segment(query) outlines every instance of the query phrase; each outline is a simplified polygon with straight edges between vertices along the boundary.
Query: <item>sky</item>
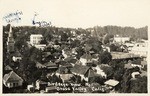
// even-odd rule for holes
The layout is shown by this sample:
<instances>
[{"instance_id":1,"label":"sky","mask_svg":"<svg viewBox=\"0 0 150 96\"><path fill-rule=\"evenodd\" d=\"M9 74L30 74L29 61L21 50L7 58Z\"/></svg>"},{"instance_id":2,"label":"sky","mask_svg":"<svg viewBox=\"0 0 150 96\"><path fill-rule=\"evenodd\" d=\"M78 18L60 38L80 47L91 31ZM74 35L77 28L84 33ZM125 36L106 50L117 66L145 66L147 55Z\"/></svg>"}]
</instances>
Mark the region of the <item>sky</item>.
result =
<instances>
[{"instance_id":1,"label":"sky","mask_svg":"<svg viewBox=\"0 0 150 96\"><path fill-rule=\"evenodd\" d=\"M33 17L35 13L35 12L39 14L35 17L37 21L42 21L42 20L53 23L52 24L52 26L62 27L77 28L85 28L97 26L115 25L118 26L130 26L138 28L143 27L148 25L149 21L150 11L149 12L150 6L150 0L0 0L0 8L2 13L2 17L6 16L7 14L16 12L17 10L22 12L21 19L18 23L13 21L12 25L17 26L29 25L30 27L32 24ZM2 21L2 25L6 25L7 23L3 18Z\"/></svg>"}]
</instances>

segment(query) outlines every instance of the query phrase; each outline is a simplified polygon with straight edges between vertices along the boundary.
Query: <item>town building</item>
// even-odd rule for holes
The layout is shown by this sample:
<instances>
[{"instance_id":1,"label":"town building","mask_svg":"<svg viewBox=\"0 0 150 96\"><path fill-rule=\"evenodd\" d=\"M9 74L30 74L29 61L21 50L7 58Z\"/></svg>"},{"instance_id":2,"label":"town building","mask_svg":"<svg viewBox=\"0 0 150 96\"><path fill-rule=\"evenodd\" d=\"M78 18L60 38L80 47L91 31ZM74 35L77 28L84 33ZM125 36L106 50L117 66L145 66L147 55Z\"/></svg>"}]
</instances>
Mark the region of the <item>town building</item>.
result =
<instances>
[{"instance_id":1,"label":"town building","mask_svg":"<svg viewBox=\"0 0 150 96\"><path fill-rule=\"evenodd\" d=\"M148 51L148 43L144 42L145 43L137 43L133 46L129 52L129 53L133 53L144 57L147 57Z\"/></svg>"},{"instance_id":2,"label":"town building","mask_svg":"<svg viewBox=\"0 0 150 96\"><path fill-rule=\"evenodd\" d=\"M46 44L41 44L39 43L43 40L43 36L40 34L31 34L30 37L30 44L40 50L44 50L46 46Z\"/></svg>"},{"instance_id":3,"label":"town building","mask_svg":"<svg viewBox=\"0 0 150 96\"><path fill-rule=\"evenodd\" d=\"M129 53L119 52L111 52L112 58L112 60L127 59L138 58L140 58L140 56L133 53Z\"/></svg>"},{"instance_id":4,"label":"town building","mask_svg":"<svg viewBox=\"0 0 150 96\"><path fill-rule=\"evenodd\" d=\"M6 87L10 88L19 87L17 86L22 86L23 82L23 79L13 71L10 72L4 75L3 79L3 83Z\"/></svg>"},{"instance_id":5,"label":"town building","mask_svg":"<svg viewBox=\"0 0 150 96\"><path fill-rule=\"evenodd\" d=\"M44 37L40 34L31 34L30 37L30 43L32 46L40 44L40 42L43 38Z\"/></svg>"},{"instance_id":6,"label":"town building","mask_svg":"<svg viewBox=\"0 0 150 96\"><path fill-rule=\"evenodd\" d=\"M13 54L12 60L15 62L22 60L22 56L18 50Z\"/></svg>"},{"instance_id":7,"label":"town building","mask_svg":"<svg viewBox=\"0 0 150 96\"><path fill-rule=\"evenodd\" d=\"M119 83L119 81L112 79L110 79L105 82L104 83L104 84L109 86L113 88L114 87L118 85Z\"/></svg>"},{"instance_id":8,"label":"town building","mask_svg":"<svg viewBox=\"0 0 150 96\"><path fill-rule=\"evenodd\" d=\"M124 37L116 35L115 37L114 35L114 42L119 43L125 43L125 42L130 40L130 37Z\"/></svg>"}]
</instances>

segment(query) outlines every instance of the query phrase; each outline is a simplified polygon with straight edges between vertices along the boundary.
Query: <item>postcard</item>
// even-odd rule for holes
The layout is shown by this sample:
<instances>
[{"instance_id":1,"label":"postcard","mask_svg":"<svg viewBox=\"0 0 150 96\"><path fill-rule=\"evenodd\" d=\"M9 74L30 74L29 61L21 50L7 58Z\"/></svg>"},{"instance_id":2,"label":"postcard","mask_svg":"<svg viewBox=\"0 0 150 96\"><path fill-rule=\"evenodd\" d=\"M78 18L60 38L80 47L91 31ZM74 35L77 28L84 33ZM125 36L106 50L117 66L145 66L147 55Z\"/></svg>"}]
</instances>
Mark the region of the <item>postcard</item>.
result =
<instances>
[{"instance_id":1,"label":"postcard","mask_svg":"<svg viewBox=\"0 0 150 96\"><path fill-rule=\"evenodd\" d=\"M0 8L2 12L1 16L2 24L1 34L2 38L1 45L2 43L1 60L1 90L2 95L42 95L90 95L137 95L148 95L148 84L149 69L148 65L149 59L148 55L149 45L149 34L148 30L149 26L149 0L1 0Z\"/></svg>"}]
</instances>

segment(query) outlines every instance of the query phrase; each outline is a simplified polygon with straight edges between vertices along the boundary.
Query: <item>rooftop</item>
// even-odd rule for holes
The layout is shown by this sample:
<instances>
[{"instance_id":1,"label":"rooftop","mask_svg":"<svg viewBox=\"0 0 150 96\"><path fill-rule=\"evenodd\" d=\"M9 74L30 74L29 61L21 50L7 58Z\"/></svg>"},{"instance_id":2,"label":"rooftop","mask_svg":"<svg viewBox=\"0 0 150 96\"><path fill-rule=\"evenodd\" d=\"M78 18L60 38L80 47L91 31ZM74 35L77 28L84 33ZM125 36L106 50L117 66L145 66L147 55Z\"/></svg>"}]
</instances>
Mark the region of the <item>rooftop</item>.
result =
<instances>
[{"instance_id":1,"label":"rooftop","mask_svg":"<svg viewBox=\"0 0 150 96\"><path fill-rule=\"evenodd\" d=\"M119 83L119 81L111 79L107 80L104 84L109 85L114 87L115 86Z\"/></svg>"},{"instance_id":2,"label":"rooftop","mask_svg":"<svg viewBox=\"0 0 150 96\"><path fill-rule=\"evenodd\" d=\"M71 72L84 75L87 71L88 71L89 67L81 65L75 65L71 70Z\"/></svg>"},{"instance_id":3,"label":"rooftop","mask_svg":"<svg viewBox=\"0 0 150 96\"><path fill-rule=\"evenodd\" d=\"M23 81L24 80L13 71L12 71L10 72L9 73L4 75L3 80L7 82L8 82L21 81L19 80Z\"/></svg>"},{"instance_id":4,"label":"rooftop","mask_svg":"<svg viewBox=\"0 0 150 96\"><path fill-rule=\"evenodd\" d=\"M138 55L136 55L132 53L128 53L120 52L111 52L112 58L113 59L119 59L132 58L141 57Z\"/></svg>"}]
</instances>

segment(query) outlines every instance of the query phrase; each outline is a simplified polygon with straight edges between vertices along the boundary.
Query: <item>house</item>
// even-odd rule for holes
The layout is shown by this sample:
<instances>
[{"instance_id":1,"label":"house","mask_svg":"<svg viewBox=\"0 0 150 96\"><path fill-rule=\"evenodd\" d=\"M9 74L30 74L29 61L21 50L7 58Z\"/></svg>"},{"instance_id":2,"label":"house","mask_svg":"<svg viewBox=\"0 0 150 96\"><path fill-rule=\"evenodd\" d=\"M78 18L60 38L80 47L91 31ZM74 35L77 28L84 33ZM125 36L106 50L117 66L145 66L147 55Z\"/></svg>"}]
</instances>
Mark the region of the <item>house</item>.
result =
<instances>
[{"instance_id":1,"label":"house","mask_svg":"<svg viewBox=\"0 0 150 96\"><path fill-rule=\"evenodd\" d=\"M39 49L40 50L44 50L46 46L46 44L40 44L41 40L42 42L43 36L40 34L31 34L30 37L30 44L35 47Z\"/></svg>"},{"instance_id":2,"label":"house","mask_svg":"<svg viewBox=\"0 0 150 96\"><path fill-rule=\"evenodd\" d=\"M134 79L139 77L140 75L140 73L138 72L132 72L132 74L131 75L133 79L134 77Z\"/></svg>"},{"instance_id":3,"label":"house","mask_svg":"<svg viewBox=\"0 0 150 96\"><path fill-rule=\"evenodd\" d=\"M62 56L63 54L64 58L70 57L72 54L72 50L67 48L64 48L62 51Z\"/></svg>"},{"instance_id":4,"label":"house","mask_svg":"<svg viewBox=\"0 0 150 96\"><path fill-rule=\"evenodd\" d=\"M108 77L107 76L105 72L101 69L102 63L101 66L97 66L92 69L96 70L96 73L100 75L104 78ZM104 65L104 64L103 63L103 65Z\"/></svg>"},{"instance_id":5,"label":"house","mask_svg":"<svg viewBox=\"0 0 150 96\"><path fill-rule=\"evenodd\" d=\"M32 46L37 45L39 45L41 41L43 38L44 37L40 34L31 34L30 37L30 43Z\"/></svg>"},{"instance_id":6,"label":"house","mask_svg":"<svg viewBox=\"0 0 150 96\"><path fill-rule=\"evenodd\" d=\"M47 69L54 69L58 68L58 64L57 66L56 63L54 63L50 61L42 65L46 66Z\"/></svg>"},{"instance_id":7,"label":"house","mask_svg":"<svg viewBox=\"0 0 150 96\"><path fill-rule=\"evenodd\" d=\"M130 40L130 37L123 37L121 36L118 35L114 36L114 42L121 43L125 43L125 42Z\"/></svg>"},{"instance_id":8,"label":"house","mask_svg":"<svg viewBox=\"0 0 150 96\"><path fill-rule=\"evenodd\" d=\"M68 82L70 81L68 80L72 80L71 79L74 75L70 73L71 74L61 74L60 77L61 78L63 83Z\"/></svg>"},{"instance_id":9,"label":"house","mask_svg":"<svg viewBox=\"0 0 150 96\"><path fill-rule=\"evenodd\" d=\"M129 64L125 64L124 67L126 69L130 69L135 67L139 67L141 70L142 66L143 65L139 64L127 63Z\"/></svg>"},{"instance_id":10,"label":"house","mask_svg":"<svg viewBox=\"0 0 150 96\"><path fill-rule=\"evenodd\" d=\"M58 76L60 76L62 74L67 74L72 73L68 71L70 71L67 67L61 66L57 69L56 74Z\"/></svg>"},{"instance_id":11,"label":"house","mask_svg":"<svg viewBox=\"0 0 150 96\"><path fill-rule=\"evenodd\" d=\"M64 60L60 60L60 61L56 63L60 66L58 67L63 66L68 68L72 68L73 67L72 64L71 64Z\"/></svg>"},{"instance_id":12,"label":"house","mask_svg":"<svg viewBox=\"0 0 150 96\"><path fill-rule=\"evenodd\" d=\"M90 83L96 82L92 80L95 79L97 77L102 77L98 74L96 74L96 72L90 67L87 71L84 76L85 77L84 80Z\"/></svg>"},{"instance_id":13,"label":"house","mask_svg":"<svg viewBox=\"0 0 150 96\"><path fill-rule=\"evenodd\" d=\"M99 57L99 54L93 54L92 57L92 61L98 61Z\"/></svg>"},{"instance_id":14,"label":"house","mask_svg":"<svg viewBox=\"0 0 150 96\"><path fill-rule=\"evenodd\" d=\"M95 73L95 71L90 67L85 66L81 65L75 65L71 70L71 71L73 74L81 77L81 80L86 80L84 81L90 82L91 79L97 77L101 76L100 75Z\"/></svg>"},{"instance_id":15,"label":"house","mask_svg":"<svg viewBox=\"0 0 150 96\"><path fill-rule=\"evenodd\" d=\"M110 79L105 82L103 83L106 85L113 87L117 86L119 83L119 81L112 79Z\"/></svg>"},{"instance_id":16,"label":"house","mask_svg":"<svg viewBox=\"0 0 150 96\"><path fill-rule=\"evenodd\" d=\"M110 51L110 47L102 45L101 44L103 51L111 52Z\"/></svg>"},{"instance_id":17,"label":"house","mask_svg":"<svg viewBox=\"0 0 150 96\"><path fill-rule=\"evenodd\" d=\"M73 74L81 76L81 80L82 80L86 77L84 76L87 71L88 71L89 67L81 65L75 65L71 70L71 71Z\"/></svg>"},{"instance_id":18,"label":"house","mask_svg":"<svg viewBox=\"0 0 150 96\"><path fill-rule=\"evenodd\" d=\"M134 67L130 64L132 63L128 63L124 65L125 70L126 69L130 69Z\"/></svg>"},{"instance_id":19,"label":"house","mask_svg":"<svg viewBox=\"0 0 150 96\"><path fill-rule=\"evenodd\" d=\"M52 73L52 75L48 77L48 81L49 79L50 83L54 83L58 82L61 83L62 81L63 80L59 77L61 76L59 76L54 73L53 75Z\"/></svg>"},{"instance_id":20,"label":"house","mask_svg":"<svg viewBox=\"0 0 150 96\"><path fill-rule=\"evenodd\" d=\"M129 52L129 53L133 53L144 57L147 57L148 53L148 44L146 43L136 43L131 49Z\"/></svg>"},{"instance_id":21,"label":"house","mask_svg":"<svg viewBox=\"0 0 150 96\"><path fill-rule=\"evenodd\" d=\"M8 65L6 66L5 66L4 70L7 71L13 71L13 69Z\"/></svg>"},{"instance_id":22,"label":"house","mask_svg":"<svg viewBox=\"0 0 150 96\"><path fill-rule=\"evenodd\" d=\"M22 60L22 56L18 50L13 54L12 60L14 61L14 62Z\"/></svg>"},{"instance_id":23,"label":"house","mask_svg":"<svg viewBox=\"0 0 150 96\"><path fill-rule=\"evenodd\" d=\"M87 62L92 60L92 56L89 54L85 54L80 57L80 62L83 64L81 65L86 65Z\"/></svg>"},{"instance_id":24,"label":"house","mask_svg":"<svg viewBox=\"0 0 150 96\"><path fill-rule=\"evenodd\" d=\"M36 79L36 83L35 86L36 84L36 89L39 90L43 90L47 87L48 83L48 82L40 80L39 78L37 81Z\"/></svg>"},{"instance_id":25,"label":"house","mask_svg":"<svg viewBox=\"0 0 150 96\"><path fill-rule=\"evenodd\" d=\"M75 57L71 56L71 57L66 58L63 60L69 63L74 64L78 61L77 60Z\"/></svg>"},{"instance_id":26,"label":"house","mask_svg":"<svg viewBox=\"0 0 150 96\"><path fill-rule=\"evenodd\" d=\"M3 83L6 87L10 88L19 87L17 86L22 86L23 82L23 79L13 71L10 72L4 75L3 79Z\"/></svg>"},{"instance_id":27,"label":"house","mask_svg":"<svg viewBox=\"0 0 150 96\"><path fill-rule=\"evenodd\" d=\"M87 61L86 66L92 67L96 67L98 64L98 62L96 61Z\"/></svg>"},{"instance_id":28,"label":"house","mask_svg":"<svg viewBox=\"0 0 150 96\"><path fill-rule=\"evenodd\" d=\"M40 69L46 68L46 66L45 65L38 62L36 62L36 67Z\"/></svg>"},{"instance_id":29,"label":"house","mask_svg":"<svg viewBox=\"0 0 150 96\"><path fill-rule=\"evenodd\" d=\"M57 90L56 86L49 86L45 88L45 92L48 93L52 93L57 92Z\"/></svg>"},{"instance_id":30,"label":"house","mask_svg":"<svg viewBox=\"0 0 150 96\"><path fill-rule=\"evenodd\" d=\"M60 77L64 83L65 82L66 82L70 80L71 78L72 76L73 78L73 75L70 70L66 67L62 66L60 66L56 72L56 76Z\"/></svg>"},{"instance_id":31,"label":"house","mask_svg":"<svg viewBox=\"0 0 150 96\"><path fill-rule=\"evenodd\" d=\"M75 55L77 54L76 48L72 48L72 54Z\"/></svg>"},{"instance_id":32,"label":"house","mask_svg":"<svg viewBox=\"0 0 150 96\"><path fill-rule=\"evenodd\" d=\"M37 49L42 50L44 50L46 48L46 44L37 44L39 45L34 45Z\"/></svg>"},{"instance_id":33,"label":"house","mask_svg":"<svg viewBox=\"0 0 150 96\"><path fill-rule=\"evenodd\" d=\"M122 50L122 52L128 52L128 47L125 45L121 45L120 47Z\"/></svg>"},{"instance_id":34,"label":"house","mask_svg":"<svg viewBox=\"0 0 150 96\"><path fill-rule=\"evenodd\" d=\"M141 64L140 64L131 64L132 67L139 67L141 70L142 66Z\"/></svg>"},{"instance_id":35,"label":"house","mask_svg":"<svg viewBox=\"0 0 150 96\"><path fill-rule=\"evenodd\" d=\"M28 91L33 92L35 91L35 87L32 85L28 85L27 88Z\"/></svg>"},{"instance_id":36,"label":"house","mask_svg":"<svg viewBox=\"0 0 150 96\"><path fill-rule=\"evenodd\" d=\"M111 52L112 58L112 60L127 59L130 59L133 58L131 59L136 58L140 58L140 56L133 53L129 53L119 52Z\"/></svg>"}]
</instances>

